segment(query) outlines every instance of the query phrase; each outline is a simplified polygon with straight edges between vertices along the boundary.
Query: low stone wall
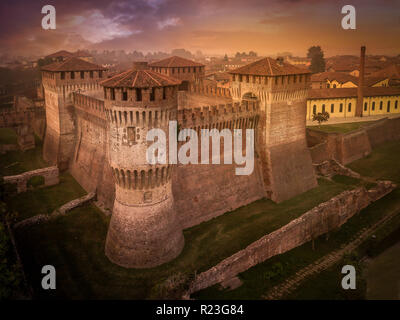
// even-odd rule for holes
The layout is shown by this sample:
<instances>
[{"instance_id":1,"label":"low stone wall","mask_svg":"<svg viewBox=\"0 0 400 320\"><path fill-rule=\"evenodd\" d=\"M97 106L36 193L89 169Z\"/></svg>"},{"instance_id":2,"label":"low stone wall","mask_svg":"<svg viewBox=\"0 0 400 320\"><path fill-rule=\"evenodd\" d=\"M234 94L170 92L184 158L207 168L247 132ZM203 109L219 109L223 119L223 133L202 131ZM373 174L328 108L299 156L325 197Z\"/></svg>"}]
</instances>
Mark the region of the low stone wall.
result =
<instances>
[{"instance_id":1,"label":"low stone wall","mask_svg":"<svg viewBox=\"0 0 400 320\"><path fill-rule=\"evenodd\" d=\"M316 174L322 176L331 177L337 175L342 175L351 177L356 178L360 178L360 174L357 173L348 168L347 168L335 160L334 159L330 159L318 164L313 164L314 168Z\"/></svg>"},{"instance_id":2,"label":"low stone wall","mask_svg":"<svg viewBox=\"0 0 400 320\"><path fill-rule=\"evenodd\" d=\"M372 148L374 148L385 142L389 141L400 140L400 117L397 118L389 119L386 118L375 122L365 127Z\"/></svg>"},{"instance_id":3,"label":"low stone wall","mask_svg":"<svg viewBox=\"0 0 400 320\"><path fill-rule=\"evenodd\" d=\"M10 176L6 176L3 178L5 183L17 184L17 193L26 192L27 190L27 183L30 178L37 176L43 176L45 181L43 185L48 186L55 185L59 183L59 170L57 166L50 167L29 171L23 173L18 175Z\"/></svg>"},{"instance_id":4,"label":"low stone wall","mask_svg":"<svg viewBox=\"0 0 400 320\"><path fill-rule=\"evenodd\" d=\"M392 191L396 186L389 181L380 181L374 189L368 190L362 187L349 191L345 191L332 199L319 205L288 224L254 242L244 249L225 259L215 266L208 270L199 274L191 284L187 294L189 295L195 292L216 284L230 279L256 265L276 255L281 254L305 243L327 232L340 226L361 210L365 208L371 203L381 198Z\"/></svg>"},{"instance_id":5,"label":"low stone wall","mask_svg":"<svg viewBox=\"0 0 400 320\"><path fill-rule=\"evenodd\" d=\"M84 196L70 201L54 211L49 215L44 214L40 214L24 220L14 225L14 229L41 223L46 222L66 214L68 212L93 200L96 196L96 192L91 192Z\"/></svg>"},{"instance_id":6,"label":"low stone wall","mask_svg":"<svg viewBox=\"0 0 400 320\"><path fill-rule=\"evenodd\" d=\"M372 149L367 133L363 128L358 130L354 131L341 135L338 140L339 146L339 150L338 159L341 163L345 165L354 161L362 158L370 154Z\"/></svg>"}]
</instances>

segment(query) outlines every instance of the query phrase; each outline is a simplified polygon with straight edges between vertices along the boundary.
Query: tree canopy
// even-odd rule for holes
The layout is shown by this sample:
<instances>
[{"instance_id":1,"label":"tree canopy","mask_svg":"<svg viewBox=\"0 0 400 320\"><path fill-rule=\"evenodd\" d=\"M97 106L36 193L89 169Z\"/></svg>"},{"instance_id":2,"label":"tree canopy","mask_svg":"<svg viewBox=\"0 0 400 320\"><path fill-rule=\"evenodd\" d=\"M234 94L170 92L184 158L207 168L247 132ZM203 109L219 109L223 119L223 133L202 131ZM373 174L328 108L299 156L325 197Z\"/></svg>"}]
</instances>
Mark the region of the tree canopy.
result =
<instances>
[{"instance_id":1,"label":"tree canopy","mask_svg":"<svg viewBox=\"0 0 400 320\"><path fill-rule=\"evenodd\" d=\"M325 64L324 53L321 48L320 46L313 46L308 49L307 57L311 59L310 71L313 73L317 73L324 72L325 70Z\"/></svg>"}]
</instances>

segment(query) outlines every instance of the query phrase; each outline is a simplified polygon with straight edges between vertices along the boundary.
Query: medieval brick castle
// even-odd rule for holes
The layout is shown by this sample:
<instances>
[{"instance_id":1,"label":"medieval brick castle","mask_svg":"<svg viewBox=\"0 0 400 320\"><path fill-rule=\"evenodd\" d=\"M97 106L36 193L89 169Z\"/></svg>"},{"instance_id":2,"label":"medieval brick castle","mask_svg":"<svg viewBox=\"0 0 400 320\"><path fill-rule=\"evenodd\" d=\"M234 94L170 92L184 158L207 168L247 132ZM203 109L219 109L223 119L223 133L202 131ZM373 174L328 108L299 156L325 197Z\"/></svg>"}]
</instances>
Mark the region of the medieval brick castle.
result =
<instances>
[{"instance_id":1,"label":"medieval brick castle","mask_svg":"<svg viewBox=\"0 0 400 320\"><path fill-rule=\"evenodd\" d=\"M123 267L144 268L160 265L178 256L185 244L182 230L264 197L280 202L315 187L317 183L306 141L306 101L310 84L309 72L276 59L266 58L232 71L231 88L208 87L204 83L204 65L178 57L172 57L149 65L143 62L134 64L131 70L109 77L102 67L74 56L42 67L42 74L46 114L46 131L44 143L44 158L51 164L56 164L62 170L68 169L77 181L88 191L96 191L98 200L103 207L112 209L112 216L107 236L105 252L110 260ZM153 128L161 128L168 132L169 120L177 120L180 131L190 128L199 133L202 128L237 129L253 128L256 132L255 167L251 175L235 175L235 164L150 165L146 161L146 133Z\"/></svg>"}]
</instances>

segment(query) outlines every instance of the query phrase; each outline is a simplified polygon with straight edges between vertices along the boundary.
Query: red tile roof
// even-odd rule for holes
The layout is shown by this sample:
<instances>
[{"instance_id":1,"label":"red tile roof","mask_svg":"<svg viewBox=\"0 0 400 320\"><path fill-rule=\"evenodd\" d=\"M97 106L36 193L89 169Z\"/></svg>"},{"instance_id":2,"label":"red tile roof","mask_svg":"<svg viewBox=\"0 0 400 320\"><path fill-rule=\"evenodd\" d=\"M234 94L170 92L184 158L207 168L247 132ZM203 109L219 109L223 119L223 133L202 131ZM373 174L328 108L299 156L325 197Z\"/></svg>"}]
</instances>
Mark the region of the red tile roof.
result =
<instances>
[{"instance_id":1,"label":"red tile roof","mask_svg":"<svg viewBox=\"0 0 400 320\"><path fill-rule=\"evenodd\" d=\"M100 66L86 61L75 57L71 57L66 60L61 62L57 62L46 65L41 68L41 70L48 71L58 72L63 71L87 71L102 70L106 70L106 69Z\"/></svg>"},{"instance_id":2,"label":"red tile roof","mask_svg":"<svg viewBox=\"0 0 400 320\"><path fill-rule=\"evenodd\" d=\"M319 99L340 98L344 98L357 97L357 88L324 88L322 89L313 89L309 91L309 99ZM364 97L383 96L387 96L400 95L400 88L384 87L364 87L363 92Z\"/></svg>"},{"instance_id":3,"label":"red tile roof","mask_svg":"<svg viewBox=\"0 0 400 320\"><path fill-rule=\"evenodd\" d=\"M157 61L150 64L148 65L151 67L190 67L203 66L205 65L191 60L176 56L173 56L168 58Z\"/></svg>"},{"instance_id":4,"label":"red tile roof","mask_svg":"<svg viewBox=\"0 0 400 320\"><path fill-rule=\"evenodd\" d=\"M153 87L174 86L178 85L182 82L177 79L155 72L148 70L137 70L133 69L120 73L99 83L105 87L121 87L144 88Z\"/></svg>"},{"instance_id":5,"label":"red tile roof","mask_svg":"<svg viewBox=\"0 0 400 320\"><path fill-rule=\"evenodd\" d=\"M392 79L400 79L400 64L393 64L389 66L372 74L371 73L371 77L385 77Z\"/></svg>"},{"instance_id":6,"label":"red tile roof","mask_svg":"<svg viewBox=\"0 0 400 320\"><path fill-rule=\"evenodd\" d=\"M229 73L234 74L253 75L276 76L280 75L299 74L306 74L311 72L307 69L298 67L285 62L280 63L275 59L267 57L267 58L262 59L249 64L238 68L229 72Z\"/></svg>"},{"instance_id":7,"label":"red tile roof","mask_svg":"<svg viewBox=\"0 0 400 320\"><path fill-rule=\"evenodd\" d=\"M323 72L321 73L317 73L312 75L311 77L311 81L314 82L326 81L327 80L331 81L335 80L339 82L339 83L352 82L357 85L358 83L358 78L353 76L349 74L337 72Z\"/></svg>"}]
</instances>

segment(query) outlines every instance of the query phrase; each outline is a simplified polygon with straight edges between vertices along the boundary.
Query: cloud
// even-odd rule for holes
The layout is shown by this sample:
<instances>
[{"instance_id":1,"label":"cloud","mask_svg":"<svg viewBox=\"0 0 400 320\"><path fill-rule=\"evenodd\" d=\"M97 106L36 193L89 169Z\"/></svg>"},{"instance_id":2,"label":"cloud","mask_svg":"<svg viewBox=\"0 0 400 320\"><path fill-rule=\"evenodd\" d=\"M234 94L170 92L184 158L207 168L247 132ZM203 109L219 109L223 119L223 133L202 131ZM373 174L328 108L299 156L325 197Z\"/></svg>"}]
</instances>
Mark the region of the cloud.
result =
<instances>
[{"instance_id":1,"label":"cloud","mask_svg":"<svg viewBox=\"0 0 400 320\"><path fill-rule=\"evenodd\" d=\"M85 39L93 43L98 43L107 40L130 36L130 35L140 33L142 30L133 30L123 25L119 21L124 18L122 15L112 18L105 17L103 13L100 10L96 9L89 12L85 12L80 15L75 15L64 17L63 23L58 27L68 33L78 33Z\"/></svg>"},{"instance_id":2,"label":"cloud","mask_svg":"<svg viewBox=\"0 0 400 320\"><path fill-rule=\"evenodd\" d=\"M168 18L162 21L158 22L158 28L161 30L167 27L176 26L178 26L182 24L181 19L178 17L171 17L173 18Z\"/></svg>"}]
</instances>

